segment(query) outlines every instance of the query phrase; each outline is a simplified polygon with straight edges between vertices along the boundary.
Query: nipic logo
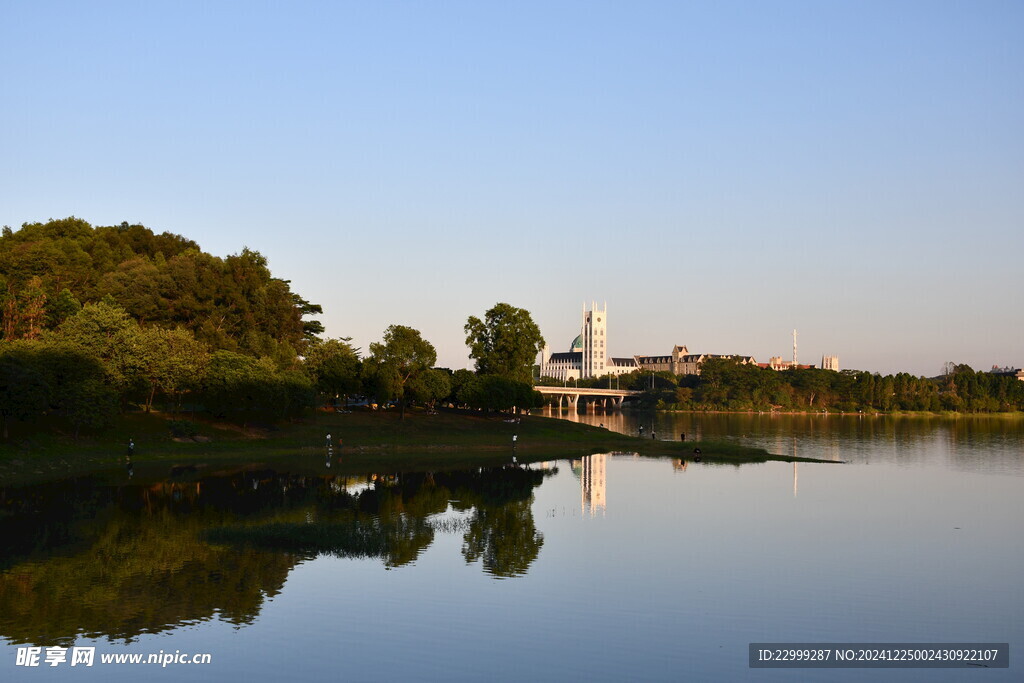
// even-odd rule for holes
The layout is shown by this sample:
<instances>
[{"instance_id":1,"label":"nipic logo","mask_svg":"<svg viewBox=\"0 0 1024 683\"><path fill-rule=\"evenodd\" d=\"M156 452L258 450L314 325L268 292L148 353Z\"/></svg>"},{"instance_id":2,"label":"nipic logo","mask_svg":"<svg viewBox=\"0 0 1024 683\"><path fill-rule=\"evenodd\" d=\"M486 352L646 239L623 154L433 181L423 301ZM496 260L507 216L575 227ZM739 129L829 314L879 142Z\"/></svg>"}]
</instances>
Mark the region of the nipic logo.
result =
<instances>
[{"instance_id":1,"label":"nipic logo","mask_svg":"<svg viewBox=\"0 0 1024 683\"><path fill-rule=\"evenodd\" d=\"M95 647L76 647L70 648L71 652L70 663L68 656L69 648L61 647L20 647L17 649L16 662L17 666L35 667L43 664L54 667L62 663L68 663L72 666L82 665L91 667L94 663L95 653Z\"/></svg>"},{"instance_id":2,"label":"nipic logo","mask_svg":"<svg viewBox=\"0 0 1024 683\"><path fill-rule=\"evenodd\" d=\"M59 647L21 647L17 649L16 666L35 667L46 665L53 667L62 664L92 667L95 662L95 647L75 647L71 648ZM156 664L162 667L180 664L211 664L212 654L206 653L192 655L176 649L173 653L160 650L159 652L146 655L139 653L109 653L100 655L100 664Z\"/></svg>"}]
</instances>

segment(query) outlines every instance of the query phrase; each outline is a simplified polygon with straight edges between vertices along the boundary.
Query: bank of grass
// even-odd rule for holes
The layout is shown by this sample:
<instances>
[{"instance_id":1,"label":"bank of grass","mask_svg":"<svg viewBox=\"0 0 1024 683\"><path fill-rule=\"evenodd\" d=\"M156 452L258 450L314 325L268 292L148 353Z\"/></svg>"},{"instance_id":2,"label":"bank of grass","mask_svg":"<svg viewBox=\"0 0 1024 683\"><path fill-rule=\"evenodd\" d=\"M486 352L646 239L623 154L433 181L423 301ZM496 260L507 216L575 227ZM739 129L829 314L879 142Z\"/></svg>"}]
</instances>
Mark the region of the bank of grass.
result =
<instances>
[{"instance_id":1,"label":"bank of grass","mask_svg":"<svg viewBox=\"0 0 1024 683\"><path fill-rule=\"evenodd\" d=\"M124 466L130 438L136 445L132 461L135 472L158 476L174 467L181 469L271 466L322 471L326 454L326 434L332 434L336 463L350 472L417 470L499 465L509 462L513 454L520 463L572 457L601 452L633 452L652 457L693 458L695 449L700 449L702 459L750 462L806 460L772 455L766 451L724 442L669 442L628 436L597 427L541 416L522 416L517 423L507 415L444 410L433 415L413 409L402 419L397 411L356 410L351 413L319 412L308 418L293 422L239 424L225 421L196 419L193 438L174 438L169 427L170 414L130 412L119 417L113 426L100 434L73 439L69 433L57 430L14 437L0 446L0 483L44 479ZM512 446L513 434L517 437L515 451Z\"/></svg>"}]
</instances>

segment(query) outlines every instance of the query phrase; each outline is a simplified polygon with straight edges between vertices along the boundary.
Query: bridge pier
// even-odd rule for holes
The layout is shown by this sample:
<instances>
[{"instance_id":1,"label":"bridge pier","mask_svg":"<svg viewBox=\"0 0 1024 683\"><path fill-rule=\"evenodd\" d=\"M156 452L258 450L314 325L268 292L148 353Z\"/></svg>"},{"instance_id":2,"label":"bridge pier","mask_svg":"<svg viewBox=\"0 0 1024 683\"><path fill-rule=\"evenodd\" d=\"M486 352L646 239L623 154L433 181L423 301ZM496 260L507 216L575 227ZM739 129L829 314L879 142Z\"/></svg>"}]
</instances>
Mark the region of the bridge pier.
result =
<instances>
[{"instance_id":1,"label":"bridge pier","mask_svg":"<svg viewBox=\"0 0 1024 683\"><path fill-rule=\"evenodd\" d=\"M567 407L573 411L578 411L580 407L579 402L582 398L584 412L610 411L621 409L625 398L637 395L639 392L626 390L588 389L569 387L536 387L539 392L546 395L550 401L550 409L555 410L555 400L557 396L557 409L560 411Z\"/></svg>"}]
</instances>

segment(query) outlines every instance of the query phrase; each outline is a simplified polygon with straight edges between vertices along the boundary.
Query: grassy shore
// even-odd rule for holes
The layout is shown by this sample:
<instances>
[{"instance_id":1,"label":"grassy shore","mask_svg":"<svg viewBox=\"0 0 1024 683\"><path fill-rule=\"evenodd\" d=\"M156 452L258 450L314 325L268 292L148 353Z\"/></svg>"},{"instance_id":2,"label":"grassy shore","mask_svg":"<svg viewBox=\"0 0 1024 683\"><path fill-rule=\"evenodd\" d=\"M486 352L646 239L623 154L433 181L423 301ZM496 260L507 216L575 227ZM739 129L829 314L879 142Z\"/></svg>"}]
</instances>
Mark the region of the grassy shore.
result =
<instances>
[{"instance_id":1,"label":"grassy shore","mask_svg":"<svg viewBox=\"0 0 1024 683\"><path fill-rule=\"evenodd\" d=\"M601 452L633 452L652 457L692 458L697 447L703 459L743 462L794 461L759 449L721 442L669 442L627 436L596 427L543 416L524 416L516 423L506 415L451 411L430 414L410 410L403 421L397 411L374 412L359 410L349 413L320 412L305 420L268 425L240 425L222 421L198 420L195 439L172 439L166 414L137 412L124 414L110 430L76 440L59 432L12 437L7 444L0 444L0 484L52 478L124 466L130 438L137 444L132 459L136 472L158 475L169 472L171 467L235 468L243 466L265 466L322 469L326 453L326 434L332 434L336 454L347 471L386 471L436 469L505 464L514 454L521 463L572 457ZM513 434L517 437L515 451L512 446Z\"/></svg>"}]
</instances>

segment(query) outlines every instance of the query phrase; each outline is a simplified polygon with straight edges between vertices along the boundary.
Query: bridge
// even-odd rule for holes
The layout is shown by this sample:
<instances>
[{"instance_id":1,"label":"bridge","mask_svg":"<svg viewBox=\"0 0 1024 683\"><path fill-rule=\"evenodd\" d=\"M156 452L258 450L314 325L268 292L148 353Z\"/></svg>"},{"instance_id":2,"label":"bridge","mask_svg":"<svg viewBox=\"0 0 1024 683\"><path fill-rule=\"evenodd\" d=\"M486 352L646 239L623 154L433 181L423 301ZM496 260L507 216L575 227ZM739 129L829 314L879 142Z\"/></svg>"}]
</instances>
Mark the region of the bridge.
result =
<instances>
[{"instance_id":1,"label":"bridge","mask_svg":"<svg viewBox=\"0 0 1024 683\"><path fill-rule=\"evenodd\" d=\"M562 409L563 399L567 400L570 407L575 409L581 396L585 403L589 402L593 405L603 401L603 406L606 410L610 404L616 409L620 408L624 399L639 395L643 392L627 390L590 388L535 386L534 389L546 396L558 397L558 408Z\"/></svg>"}]
</instances>

